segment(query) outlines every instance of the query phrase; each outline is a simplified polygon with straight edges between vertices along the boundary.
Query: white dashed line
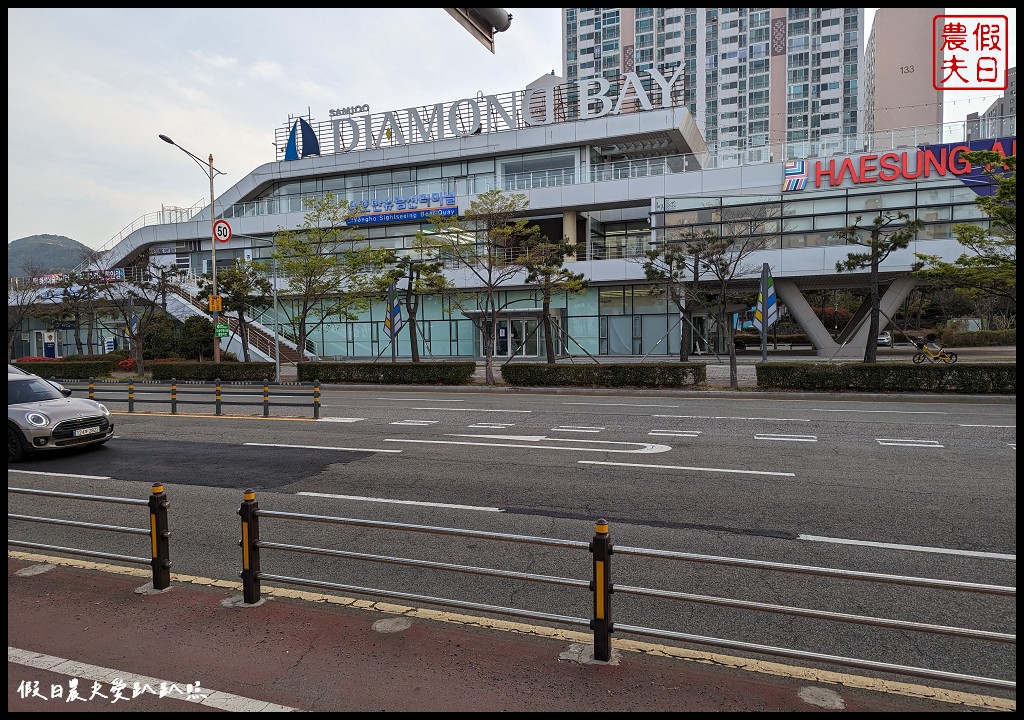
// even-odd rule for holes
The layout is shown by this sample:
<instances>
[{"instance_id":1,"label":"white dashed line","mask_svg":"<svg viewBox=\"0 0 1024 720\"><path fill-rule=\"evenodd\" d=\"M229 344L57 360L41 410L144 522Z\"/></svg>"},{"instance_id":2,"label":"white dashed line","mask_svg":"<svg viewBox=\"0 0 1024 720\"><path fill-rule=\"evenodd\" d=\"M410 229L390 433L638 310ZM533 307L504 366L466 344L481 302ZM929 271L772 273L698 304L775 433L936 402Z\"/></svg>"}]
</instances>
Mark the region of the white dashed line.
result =
<instances>
[{"instance_id":1,"label":"white dashed line","mask_svg":"<svg viewBox=\"0 0 1024 720\"><path fill-rule=\"evenodd\" d=\"M185 690L190 687L184 683L134 674L124 670L108 668L15 648L8 646L8 662L19 665L109 685L125 682L128 689L133 688L137 682L140 687L148 686L155 689L176 685L182 692L178 695L169 695L165 698L225 711L242 712L299 712L297 708L267 702L203 687L190 686L193 696L186 695Z\"/></svg>"},{"instance_id":2,"label":"white dashed line","mask_svg":"<svg viewBox=\"0 0 1024 720\"><path fill-rule=\"evenodd\" d=\"M944 448L938 441L928 440L898 439L875 439L879 444L885 446L914 447Z\"/></svg>"},{"instance_id":3,"label":"white dashed line","mask_svg":"<svg viewBox=\"0 0 1024 720\"><path fill-rule=\"evenodd\" d=\"M754 434L754 440L771 440L782 441L805 442L817 442L817 437L809 435L794 435L772 434Z\"/></svg>"}]
</instances>

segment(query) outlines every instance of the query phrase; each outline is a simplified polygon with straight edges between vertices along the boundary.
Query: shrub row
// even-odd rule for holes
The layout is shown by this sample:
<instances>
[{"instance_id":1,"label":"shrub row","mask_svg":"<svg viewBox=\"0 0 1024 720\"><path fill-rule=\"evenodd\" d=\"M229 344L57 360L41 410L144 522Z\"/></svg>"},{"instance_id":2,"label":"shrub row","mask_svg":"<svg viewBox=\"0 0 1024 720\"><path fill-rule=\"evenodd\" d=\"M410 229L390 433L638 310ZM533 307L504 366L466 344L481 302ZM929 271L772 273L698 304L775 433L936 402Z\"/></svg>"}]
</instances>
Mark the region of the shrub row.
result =
<instances>
[{"instance_id":1,"label":"shrub row","mask_svg":"<svg viewBox=\"0 0 1024 720\"><path fill-rule=\"evenodd\" d=\"M958 348L973 347L1016 346L1016 329L994 331L986 330L969 332L949 331L942 334L942 342L947 347Z\"/></svg>"},{"instance_id":2,"label":"shrub row","mask_svg":"<svg viewBox=\"0 0 1024 720\"><path fill-rule=\"evenodd\" d=\"M756 371L758 389L771 389L815 391L900 392L953 392L965 394L1016 394L1015 363L989 363L917 365L902 363L827 363L800 362L757 364Z\"/></svg>"},{"instance_id":3,"label":"shrub row","mask_svg":"<svg viewBox=\"0 0 1024 720\"><path fill-rule=\"evenodd\" d=\"M388 362L372 363L348 362L341 363L320 361L313 363L298 363L298 379L303 382L318 380L322 383L408 384L413 385L464 385L469 383L473 376L476 368L476 362L441 362L423 363L401 362L392 363Z\"/></svg>"},{"instance_id":4,"label":"shrub row","mask_svg":"<svg viewBox=\"0 0 1024 720\"><path fill-rule=\"evenodd\" d=\"M115 362L118 358L105 360L85 361L70 361L60 360L20 362L16 361L11 364L30 373L47 378L55 377L61 379L88 379L92 377L110 376L113 370Z\"/></svg>"},{"instance_id":5,"label":"shrub row","mask_svg":"<svg viewBox=\"0 0 1024 720\"><path fill-rule=\"evenodd\" d=\"M520 386L575 386L635 388L673 388L698 386L706 383L706 365L699 363L676 363L573 364L511 363L501 367L501 376L506 384Z\"/></svg>"},{"instance_id":6,"label":"shrub row","mask_svg":"<svg viewBox=\"0 0 1024 720\"><path fill-rule=\"evenodd\" d=\"M256 381L261 382L274 379L276 364L268 362L256 362L244 363L232 362L224 363L177 361L179 362L146 362L146 369L154 381L185 380L193 380Z\"/></svg>"}]
</instances>

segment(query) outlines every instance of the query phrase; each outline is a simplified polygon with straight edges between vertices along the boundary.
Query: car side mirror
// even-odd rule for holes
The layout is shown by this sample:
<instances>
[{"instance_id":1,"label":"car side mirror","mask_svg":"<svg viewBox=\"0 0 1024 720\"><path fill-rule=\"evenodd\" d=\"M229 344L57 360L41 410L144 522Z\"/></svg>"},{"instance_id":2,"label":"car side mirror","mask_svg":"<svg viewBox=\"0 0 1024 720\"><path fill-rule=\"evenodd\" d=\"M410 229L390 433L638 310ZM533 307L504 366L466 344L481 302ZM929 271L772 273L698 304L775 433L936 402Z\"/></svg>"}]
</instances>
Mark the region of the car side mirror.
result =
<instances>
[{"instance_id":1,"label":"car side mirror","mask_svg":"<svg viewBox=\"0 0 1024 720\"><path fill-rule=\"evenodd\" d=\"M61 389L62 394L66 397L70 397L72 394L72 390L66 387Z\"/></svg>"}]
</instances>

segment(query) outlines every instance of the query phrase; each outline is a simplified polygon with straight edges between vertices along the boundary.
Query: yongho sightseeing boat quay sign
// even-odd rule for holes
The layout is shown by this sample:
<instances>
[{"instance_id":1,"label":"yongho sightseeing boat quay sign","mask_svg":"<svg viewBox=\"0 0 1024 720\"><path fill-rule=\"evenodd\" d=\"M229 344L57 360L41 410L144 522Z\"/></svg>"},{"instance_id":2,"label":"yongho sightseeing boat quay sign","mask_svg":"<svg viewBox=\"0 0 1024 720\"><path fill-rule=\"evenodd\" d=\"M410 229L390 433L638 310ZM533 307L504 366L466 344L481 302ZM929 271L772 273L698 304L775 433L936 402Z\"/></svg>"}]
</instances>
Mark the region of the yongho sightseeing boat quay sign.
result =
<instances>
[{"instance_id":1,"label":"yongho sightseeing boat quay sign","mask_svg":"<svg viewBox=\"0 0 1024 720\"><path fill-rule=\"evenodd\" d=\"M664 75L654 70L642 74L634 72L625 73L614 95L608 79L597 77L557 86L539 87L497 95L483 94L450 102L373 114L340 115L332 112L330 121L308 123L318 144L317 152L302 152L303 157L312 154L326 155L407 145L619 115L624 112L643 112L671 107L682 103L681 65L671 75ZM294 120L290 119L286 127L276 132L283 140L293 126ZM275 144L284 148L284 141Z\"/></svg>"}]
</instances>

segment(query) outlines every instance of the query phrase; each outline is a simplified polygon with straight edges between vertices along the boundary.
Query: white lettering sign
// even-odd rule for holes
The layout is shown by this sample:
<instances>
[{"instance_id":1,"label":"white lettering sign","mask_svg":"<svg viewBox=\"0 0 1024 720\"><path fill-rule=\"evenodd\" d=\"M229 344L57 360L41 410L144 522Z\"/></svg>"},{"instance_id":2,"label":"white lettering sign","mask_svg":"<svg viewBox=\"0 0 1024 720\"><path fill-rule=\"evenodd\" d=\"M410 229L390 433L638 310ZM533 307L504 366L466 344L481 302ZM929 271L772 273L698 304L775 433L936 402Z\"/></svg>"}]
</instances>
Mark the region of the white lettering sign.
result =
<instances>
[{"instance_id":1,"label":"white lettering sign","mask_svg":"<svg viewBox=\"0 0 1024 720\"><path fill-rule=\"evenodd\" d=\"M382 144L400 146L532 126L541 126L556 123L556 95L553 87L524 90L519 106L509 110L495 94L461 99L450 104L446 113L442 102L425 108L410 108L373 115L342 116L332 110L331 127L337 153L380 148ZM645 73L653 86L659 90L660 103L656 105L638 73L627 72L617 97L610 96L611 84L603 77L585 79L576 83L578 102L577 119L585 120L620 114L626 109L646 111L671 107L672 90L680 81L682 70L681 64L669 79L653 69Z\"/></svg>"}]
</instances>

